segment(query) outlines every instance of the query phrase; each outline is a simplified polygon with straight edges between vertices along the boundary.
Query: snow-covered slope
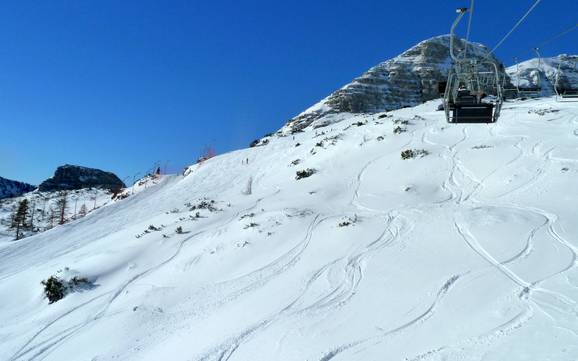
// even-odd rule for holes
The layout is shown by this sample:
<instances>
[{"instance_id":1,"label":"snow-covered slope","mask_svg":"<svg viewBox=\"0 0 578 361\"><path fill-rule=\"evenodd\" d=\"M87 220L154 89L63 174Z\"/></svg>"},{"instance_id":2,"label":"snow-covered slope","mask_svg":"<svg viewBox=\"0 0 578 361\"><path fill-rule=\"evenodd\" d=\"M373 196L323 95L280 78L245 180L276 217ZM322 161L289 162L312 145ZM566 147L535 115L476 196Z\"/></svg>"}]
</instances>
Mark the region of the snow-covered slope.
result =
<instances>
[{"instance_id":1,"label":"snow-covered slope","mask_svg":"<svg viewBox=\"0 0 578 361\"><path fill-rule=\"evenodd\" d=\"M63 215L66 221L80 217L89 212L97 208L107 204L111 201L111 193L107 191L98 189L81 189L65 193L61 192L41 192L37 190L30 192L18 197L0 200L0 245L2 241L12 241L15 236L15 231L12 227L12 218L18 208L19 203L24 199L28 200L28 209L26 221L27 227L23 229L24 236L28 236L51 229L59 223L60 219L60 207L59 202L66 198L66 202Z\"/></svg>"},{"instance_id":2,"label":"snow-covered slope","mask_svg":"<svg viewBox=\"0 0 578 361\"><path fill-rule=\"evenodd\" d=\"M16 231L12 223L13 216L16 212L21 201L25 199L28 201L28 211L26 216L25 225L21 230L23 238L46 231L58 225L63 218L66 222L84 217L87 214L99 208L124 199L140 192L149 187L154 186L161 181L162 176L148 175L139 180L131 187L121 190L116 195L110 190L98 188L85 188L66 191L42 191L38 189L20 196L0 200L0 247L4 242L14 240ZM63 199L65 203L63 211L62 210Z\"/></svg>"},{"instance_id":3,"label":"snow-covered slope","mask_svg":"<svg viewBox=\"0 0 578 361\"><path fill-rule=\"evenodd\" d=\"M574 88L578 88L578 68L576 64L578 61L578 55L567 55L563 54L555 57L537 58L530 59L506 68L506 73L510 76L511 80L514 85L518 84L520 88L536 87L540 85L542 92L541 96L549 96L554 94L554 86L559 65L560 67L559 86Z\"/></svg>"},{"instance_id":4,"label":"snow-covered slope","mask_svg":"<svg viewBox=\"0 0 578 361\"><path fill-rule=\"evenodd\" d=\"M228 153L192 167L186 176L169 177L133 196L97 210L83 218L0 248L0 360L301 360L574 360L578 358L578 224L576 220L578 177L578 108L570 103L557 103L550 98L505 104L499 123L483 125L447 125L435 101L385 114L333 114L330 125L285 137L272 137L267 145ZM43 294L40 282L52 275L85 277L90 284L49 305ZM416 158L403 160L399 154L407 149L415 149Z\"/></svg>"},{"instance_id":5,"label":"snow-covered slope","mask_svg":"<svg viewBox=\"0 0 578 361\"><path fill-rule=\"evenodd\" d=\"M35 186L29 184L0 177L0 199L19 196L27 192L29 192L35 189Z\"/></svg>"}]
</instances>

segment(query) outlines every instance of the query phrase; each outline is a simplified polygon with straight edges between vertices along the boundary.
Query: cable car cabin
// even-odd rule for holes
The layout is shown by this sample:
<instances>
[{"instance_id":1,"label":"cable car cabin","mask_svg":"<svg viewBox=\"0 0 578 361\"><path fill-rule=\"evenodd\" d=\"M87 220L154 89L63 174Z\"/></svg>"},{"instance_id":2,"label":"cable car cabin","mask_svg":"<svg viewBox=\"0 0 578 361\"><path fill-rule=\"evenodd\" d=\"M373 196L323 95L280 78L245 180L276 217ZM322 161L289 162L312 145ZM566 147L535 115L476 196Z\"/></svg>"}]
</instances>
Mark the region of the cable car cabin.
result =
<instances>
[{"instance_id":1,"label":"cable car cabin","mask_svg":"<svg viewBox=\"0 0 578 361\"><path fill-rule=\"evenodd\" d=\"M490 103L479 102L477 97L468 91L459 91L454 102L449 103L449 117L448 121L451 123L491 123L495 122L494 111L494 104Z\"/></svg>"}]
</instances>

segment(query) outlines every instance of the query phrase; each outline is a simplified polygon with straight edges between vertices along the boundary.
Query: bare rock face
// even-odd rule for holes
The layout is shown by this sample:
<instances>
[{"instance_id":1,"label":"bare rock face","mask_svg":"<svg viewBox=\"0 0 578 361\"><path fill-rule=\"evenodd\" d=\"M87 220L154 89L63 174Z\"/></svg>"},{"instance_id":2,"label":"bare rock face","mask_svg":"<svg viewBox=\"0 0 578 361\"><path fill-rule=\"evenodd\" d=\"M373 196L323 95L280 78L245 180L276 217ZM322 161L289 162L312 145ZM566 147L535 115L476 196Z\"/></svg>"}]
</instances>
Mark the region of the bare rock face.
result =
<instances>
[{"instance_id":1,"label":"bare rock face","mask_svg":"<svg viewBox=\"0 0 578 361\"><path fill-rule=\"evenodd\" d=\"M114 174L97 169L83 167L72 165L65 165L57 168L53 177L46 180L40 184L39 191L50 191L71 190L87 188L97 188L115 190L125 187L124 183Z\"/></svg>"},{"instance_id":2,"label":"bare rock face","mask_svg":"<svg viewBox=\"0 0 578 361\"><path fill-rule=\"evenodd\" d=\"M17 197L25 193L33 191L36 187L29 184L0 177L0 199L15 197Z\"/></svg>"},{"instance_id":3,"label":"bare rock face","mask_svg":"<svg viewBox=\"0 0 578 361\"><path fill-rule=\"evenodd\" d=\"M296 132L308 127L312 122L327 114L344 112L355 113L373 113L413 106L440 97L438 83L447 81L447 75L452 63L449 51L450 43L450 35L436 37L423 41L396 57L386 61L372 68L342 88L336 91L319 103L289 121L281 132ZM468 54L481 60L486 57L489 52L488 48L480 44L468 42ZM487 60L495 62L498 66L500 74L510 81L505 74L503 64L491 54ZM456 53L461 52L466 44L466 40L456 39Z\"/></svg>"}]
</instances>

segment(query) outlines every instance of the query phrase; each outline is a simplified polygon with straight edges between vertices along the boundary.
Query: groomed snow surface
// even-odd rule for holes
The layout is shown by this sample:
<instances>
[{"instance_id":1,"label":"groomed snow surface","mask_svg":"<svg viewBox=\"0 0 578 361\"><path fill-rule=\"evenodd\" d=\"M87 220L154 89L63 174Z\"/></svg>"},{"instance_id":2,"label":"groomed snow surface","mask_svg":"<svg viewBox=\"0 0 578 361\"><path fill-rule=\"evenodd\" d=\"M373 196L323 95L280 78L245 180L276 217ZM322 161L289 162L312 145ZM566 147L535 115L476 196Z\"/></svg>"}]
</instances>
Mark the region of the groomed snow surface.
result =
<instances>
[{"instance_id":1,"label":"groomed snow surface","mask_svg":"<svg viewBox=\"0 0 578 361\"><path fill-rule=\"evenodd\" d=\"M435 101L389 113L366 115L340 114L341 120L324 127L270 140L269 145L229 153L194 166L187 177L173 176L122 201L100 208L78 220L0 248L0 360L252 360L328 361L339 360L578 360L578 221L578 105L546 98L506 103L498 124L447 124ZM49 305L40 282L52 275L80 275L93 284ZM402 161L400 154L405 149L425 149L429 154ZM311 177L295 180L297 170L317 169Z\"/></svg>"}]
</instances>

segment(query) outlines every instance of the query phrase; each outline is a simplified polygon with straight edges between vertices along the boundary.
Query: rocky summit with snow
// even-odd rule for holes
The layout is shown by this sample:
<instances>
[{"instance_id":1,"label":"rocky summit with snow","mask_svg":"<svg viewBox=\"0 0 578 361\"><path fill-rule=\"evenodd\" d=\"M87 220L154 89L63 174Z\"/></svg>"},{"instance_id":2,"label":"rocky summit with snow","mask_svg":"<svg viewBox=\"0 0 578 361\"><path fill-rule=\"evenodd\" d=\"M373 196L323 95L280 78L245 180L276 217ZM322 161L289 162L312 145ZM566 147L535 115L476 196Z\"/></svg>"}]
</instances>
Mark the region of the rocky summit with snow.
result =
<instances>
[{"instance_id":1,"label":"rocky summit with snow","mask_svg":"<svg viewBox=\"0 0 578 361\"><path fill-rule=\"evenodd\" d=\"M115 174L97 169L73 165L65 165L57 168L53 177L46 180L39 185L39 190L44 192L47 191L73 190L93 187L112 190L124 188L124 184Z\"/></svg>"},{"instance_id":2,"label":"rocky summit with snow","mask_svg":"<svg viewBox=\"0 0 578 361\"><path fill-rule=\"evenodd\" d=\"M525 88L540 88L540 96L550 96L555 94L554 87L556 83L556 79L558 76L558 88L578 88L578 55L572 55L562 54L554 57L536 58L527 60L511 66L506 69L507 74L510 76L512 84L519 87L522 91Z\"/></svg>"},{"instance_id":3,"label":"rocky summit with snow","mask_svg":"<svg viewBox=\"0 0 578 361\"><path fill-rule=\"evenodd\" d=\"M452 62L450 54L450 35L442 35L423 41L394 58L381 63L366 72L329 96L289 121L283 131L288 132L295 132L305 128L315 121L328 114L345 112L352 113L371 113L396 109L417 105L429 100L440 98L439 84L446 81ZM506 78L506 83L509 83L508 75L504 73L504 65L494 56L489 54L489 49L484 45L455 38L456 54L462 52L467 45L468 55L481 61L492 61L497 64L501 75Z\"/></svg>"},{"instance_id":4,"label":"rocky summit with snow","mask_svg":"<svg viewBox=\"0 0 578 361\"><path fill-rule=\"evenodd\" d=\"M0 199L20 196L21 195L28 192L33 191L36 187L32 185L26 183L8 179L0 177Z\"/></svg>"},{"instance_id":5,"label":"rocky summit with snow","mask_svg":"<svg viewBox=\"0 0 578 361\"><path fill-rule=\"evenodd\" d=\"M256 146L219 155L189 167L183 175L161 176L122 192L124 199L94 207L90 213L18 241L0 237L0 360L261 361L347 361L392 360L415 361L542 360L565 361L578 359L578 224L576 220L578 177L578 103L559 102L553 97L506 101L496 124L448 124L438 108L440 101L412 96L407 101L392 92L388 74L381 86L357 81L359 92L383 90L383 97L356 108L340 108L337 95L325 98L311 122L291 123ZM382 99L398 99L398 110L384 111ZM424 89L421 77L407 82L415 89ZM442 61L422 65L442 71ZM382 66L385 75L395 67L393 61Z\"/></svg>"}]
</instances>

